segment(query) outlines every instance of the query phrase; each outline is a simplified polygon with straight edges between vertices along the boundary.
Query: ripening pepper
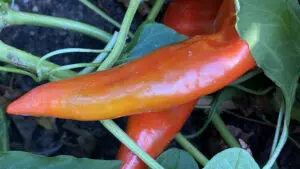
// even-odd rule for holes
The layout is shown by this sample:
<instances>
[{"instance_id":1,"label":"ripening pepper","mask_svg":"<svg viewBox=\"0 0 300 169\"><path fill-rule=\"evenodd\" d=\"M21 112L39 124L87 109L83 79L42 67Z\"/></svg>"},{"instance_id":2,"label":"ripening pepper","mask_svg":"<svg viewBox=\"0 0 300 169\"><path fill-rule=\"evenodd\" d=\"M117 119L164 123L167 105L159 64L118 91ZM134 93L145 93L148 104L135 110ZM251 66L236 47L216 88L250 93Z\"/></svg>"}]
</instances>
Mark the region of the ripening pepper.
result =
<instances>
[{"instance_id":1,"label":"ripening pepper","mask_svg":"<svg viewBox=\"0 0 300 169\"><path fill-rule=\"evenodd\" d=\"M164 150L169 143L180 130L183 125L190 115L197 101L197 99L186 104L158 112L146 113L129 116L127 123L126 130L127 135L140 147L155 159ZM217 10L222 2L219 0L215 1L199 0L174 0L170 2L164 16L163 23L176 30L177 32L191 36L199 34L209 34L214 32L213 26L217 13ZM127 148L125 145L122 144L117 155L117 159L123 162L120 169L145 169L147 168L146 164Z\"/></svg>"},{"instance_id":2,"label":"ripening pepper","mask_svg":"<svg viewBox=\"0 0 300 169\"><path fill-rule=\"evenodd\" d=\"M180 106L174 107L165 111L158 112L144 113L130 116L127 123L126 130L127 135L140 147L144 150L151 156L155 158L161 153L176 134L181 128L193 109L196 102L197 101L193 101ZM146 164L142 162L139 158L126 147L122 144L117 156L117 159L123 161L123 163L120 169L143 169L147 168Z\"/></svg>"},{"instance_id":3,"label":"ripening pepper","mask_svg":"<svg viewBox=\"0 0 300 169\"><path fill-rule=\"evenodd\" d=\"M214 22L219 9L222 2L222 0L172 0L168 6L163 19L163 23L168 26L180 33L190 36L206 34L210 34L215 32L214 27Z\"/></svg>"},{"instance_id":4,"label":"ripening pepper","mask_svg":"<svg viewBox=\"0 0 300 169\"><path fill-rule=\"evenodd\" d=\"M17 114L37 116L51 116L61 118L79 120L96 120L109 119L136 114L144 112L155 112L186 103L195 100L199 97L217 91L233 81L250 69L255 66L255 62L250 53L247 43L238 37L235 31L232 39L225 38L227 35L217 33L209 36L196 36L182 42L161 48L150 53L140 58L123 65L104 71L78 76L63 80L49 83L40 86L32 90L20 98L10 104L7 108L7 112L11 114Z\"/></svg>"}]
</instances>

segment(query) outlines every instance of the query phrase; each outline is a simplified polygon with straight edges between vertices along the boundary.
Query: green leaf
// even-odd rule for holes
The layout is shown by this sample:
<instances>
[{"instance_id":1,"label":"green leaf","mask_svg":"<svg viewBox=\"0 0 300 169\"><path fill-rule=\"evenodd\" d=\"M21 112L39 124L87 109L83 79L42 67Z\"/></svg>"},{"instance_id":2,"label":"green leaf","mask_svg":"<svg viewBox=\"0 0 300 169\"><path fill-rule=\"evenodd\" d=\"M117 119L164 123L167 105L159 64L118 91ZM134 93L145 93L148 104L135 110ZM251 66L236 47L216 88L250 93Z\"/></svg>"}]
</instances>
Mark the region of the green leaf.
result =
<instances>
[{"instance_id":1,"label":"green leaf","mask_svg":"<svg viewBox=\"0 0 300 169\"><path fill-rule=\"evenodd\" d=\"M297 32L300 30L299 11L299 5L294 6L297 0L235 0L237 15L237 19L236 28L239 34L249 45L252 55L256 61L257 65L262 68L267 77L269 78L281 89L284 96L285 109L285 113L283 131L275 150L270 159L266 164L265 168L271 167L275 161L283 147L287 139L288 133L288 128L290 121L290 116L298 81L300 70L300 48L299 44L300 40L300 34Z\"/></svg>"},{"instance_id":2,"label":"green leaf","mask_svg":"<svg viewBox=\"0 0 300 169\"><path fill-rule=\"evenodd\" d=\"M184 151L176 148L171 148L161 154L157 159L158 162L166 169L197 169L199 168L197 164L191 155Z\"/></svg>"},{"instance_id":3,"label":"green leaf","mask_svg":"<svg viewBox=\"0 0 300 169\"><path fill-rule=\"evenodd\" d=\"M10 152L6 152L0 153L0 159L1 169L100 169L98 168L105 169L117 169L121 166L121 162L116 160L107 161L103 160L98 160L83 158L76 158L71 156L67 156L63 155L54 157L46 157L25 152L17 151L8 151Z\"/></svg>"},{"instance_id":4,"label":"green leaf","mask_svg":"<svg viewBox=\"0 0 300 169\"><path fill-rule=\"evenodd\" d=\"M248 152L240 148L231 148L221 152L216 155L208 162L204 168L205 169L259 169L259 166Z\"/></svg>"},{"instance_id":5,"label":"green leaf","mask_svg":"<svg viewBox=\"0 0 300 169\"><path fill-rule=\"evenodd\" d=\"M285 96L286 103L288 107L291 107L295 93L300 70L300 46L298 45L300 41L300 35L297 30L300 30L300 23L290 6L285 0L266 0L262 1L258 0L253 0L249 1L245 0L236 0L237 16L237 20L236 27L239 34L243 39L247 41L250 47L252 55L256 61L258 66L263 69L265 74L278 86L281 88ZM288 2L295 2L296 0L290 1Z\"/></svg>"},{"instance_id":6,"label":"green leaf","mask_svg":"<svg viewBox=\"0 0 300 169\"><path fill-rule=\"evenodd\" d=\"M179 34L174 30L162 24L156 23L146 23L139 28L138 32L133 41L135 45L121 60L122 63L130 61L134 59L136 59L149 53L156 49L160 48L160 47L180 42L181 41L187 39L187 36L180 34ZM131 46L133 45L128 45Z\"/></svg>"}]
</instances>

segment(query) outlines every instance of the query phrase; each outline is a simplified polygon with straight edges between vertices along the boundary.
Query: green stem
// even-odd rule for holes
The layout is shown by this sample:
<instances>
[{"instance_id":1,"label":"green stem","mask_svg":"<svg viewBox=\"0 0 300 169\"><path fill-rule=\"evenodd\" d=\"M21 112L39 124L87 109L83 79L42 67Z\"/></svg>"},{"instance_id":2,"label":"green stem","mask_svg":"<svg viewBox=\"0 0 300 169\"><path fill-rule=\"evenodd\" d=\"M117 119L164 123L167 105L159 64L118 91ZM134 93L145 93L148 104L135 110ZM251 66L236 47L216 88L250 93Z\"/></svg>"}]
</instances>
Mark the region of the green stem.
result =
<instances>
[{"instance_id":1,"label":"green stem","mask_svg":"<svg viewBox=\"0 0 300 169\"><path fill-rule=\"evenodd\" d=\"M59 28L79 32L106 42L108 42L110 39L112 35L104 31L93 26L87 24L58 17L46 16L47 15L36 14L25 12L14 11L7 8L6 12L2 11L5 15L0 16L0 27L1 25L1 18L2 20L2 25L8 26L13 25L31 25L48 27Z\"/></svg>"},{"instance_id":2,"label":"green stem","mask_svg":"<svg viewBox=\"0 0 300 169\"><path fill-rule=\"evenodd\" d=\"M255 95L264 95L266 94L275 88L276 87L272 86L260 91L253 90L245 87L241 85L229 85L229 87L233 87L237 89L241 90L247 93L249 93Z\"/></svg>"},{"instance_id":3,"label":"green stem","mask_svg":"<svg viewBox=\"0 0 300 169\"><path fill-rule=\"evenodd\" d=\"M31 73L20 69L13 68L0 66L0 71L9 72L19 74L25 75L30 77L36 82L40 82L40 79L39 81L38 77Z\"/></svg>"},{"instance_id":4,"label":"green stem","mask_svg":"<svg viewBox=\"0 0 300 169\"><path fill-rule=\"evenodd\" d=\"M79 1L92 10L106 20L116 27L119 28L121 27L120 23L118 23L118 22L108 15L103 11L93 4L87 0L79 0Z\"/></svg>"},{"instance_id":5,"label":"green stem","mask_svg":"<svg viewBox=\"0 0 300 169\"><path fill-rule=\"evenodd\" d=\"M278 143L276 148L274 150L271 157L262 169L270 169L274 164L278 157L286 142L288 137L288 121L284 121L284 123L283 130ZM289 116L288 114L287 116Z\"/></svg>"},{"instance_id":6,"label":"green stem","mask_svg":"<svg viewBox=\"0 0 300 169\"><path fill-rule=\"evenodd\" d=\"M256 123L267 126L271 127L276 129L276 126L268 121L267 122L265 118L264 121L260 121L258 120L245 117L242 116L235 113L231 111L226 110L225 112L230 114L238 118L240 118L247 121ZM300 144L294 139L290 136L288 138L299 150L300 148Z\"/></svg>"},{"instance_id":7,"label":"green stem","mask_svg":"<svg viewBox=\"0 0 300 169\"><path fill-rule=\"evenodd\" d=\"M276 128L274 125L263 121L258 120L245 117L241 115L235 113L229 110L225 110L225 112L236 117L247 121L256 123L267 126L274 128Z\"/></svg>"},{"instance_id":8,"label":"green stem","mask_svg":"<svg viewBox=\"0 0 300 169\"><path fill-rule=\"evenodd\" d=\"M108 15L103 11L93 4L87 0L78 0L92 10L99 15L112 24L116 27L119 28L121 27L120 23L119 23L111 17ZM134 35L133 33L129 32L129 36L132 38Z\"/></svg>"},{"instance_id":9,"label":"green stem","mask_svg":"<svg viewBox=\"0 0 300 169\"><path fill-rule=\"evenodd\" d=\"M204 154L203 154L195 147L180 133L179 133L175 136L175 140L188 152L203 166L205 166L209 160L208 159Z\"/></svg>"},{"instance_id":10,"label":"green stem","mask_svg":"<svg viewBox=\"0 0 300 169\"><path fill-rule=\"evenodd\" d=\"M284 97L283 106L285 107L283 125L283 129L277 145L268 161L264 167L262 168L264 169L268 169L272 167L277 159L283 148L288 138L288 131L291 118L291 113L293 105L292 106L293 102L289 99L291 98L288 97L295 98L295 92L293 95L289 95L286 93L285 92Z\"/></svg>"},{"instance_id":11,"label":"green stem","mask_svg":"<svg viewBox=\"0 0 300 169\"><path fill-rule=\"evenodd\" d=\"M36 71L40 80L43 80L45 76L43 75L49 75L48 72L46 72L44 73L41 68L41 64L46 60L56 55L70 53L78 52L83 53L94 53L109 52L107 51L102 49L100 50L93 49L77 48L67 48L63 49L59 49L48 53L40 58L36 66Z\"/></svg>"},{"instance_id":12,"label":"green stem","mask_svg":"<svg viewBox=\"0 0 300 169\"><path fill-rule=\"evenodd\" d=\"M223 138L226 143L231 147L240 147L240 144L239 143L230 132L227 128L224 122L221 118L219 113L218 112L214 114L212 118L212 122L215 127L219 133Z\"/></svg>"},{"instance_id":13,"label":"green stem","mask_svg":"<svg viewBox=\"0 0 300 169\"><path fill-rule=\"evenodd\" d=\"M128 137L128 135L111 120L102 120L101 122L104 126L107 129L117 138L125 145L135 154L145 162L150 168L157 169L163 169L163 167L162 167L150 156L138 146L136 144L132 139Z\"/></svg>"},{"instance_id":14,"label":"green stem","mask_svg":"<svg viewBox=\"0 0 300 169\"><path fill-rule=\"evenodd\" d=\"M0 61L7 63L23 68L32 72L36 72L36 66L40 58L35 56L31 54L18 49L5 44L1 40L0 43ZM68 78L76 75L76 73L72 71L64 71L63 72L55 73L54 76L58 77L56 78L63 79ZM43 72L47 72L53 69L58 67L59 65L46 61L42 63L42 70Z\"/></svg>"},{"instance_id":15,"label":"green stem","mask_svg":"<svg viewBox=\"0 0 300 169\"><path fill-rule=\"evenodd\" d=\"M283 116L283 106L280 107L280 113L279 111L278 118L276 128L276 129L272 145L270 156L271 157L278 143L280 133L281 129L281 127Z\"/></svg>"},{"instance_id":16,"label":"green stem","mask_svg":"<svg viewBox=\"0 0 300 169\"><path fill-rule=\"evenodd\" d=\"M0 138L1 136L0 145L0 151L3 152L8 151L9 149L9 138L7 130L8 132L8 126L7 124L8 120L6 118L5 112L2 108L1 106L0 109L0 123L1 127L0 128L4 130L0 130Z\"/></svg>"},{"instance_id":17,"label":"green stem","mask_svg":"<svg viewBox=\"0 0 300 169\"><path fill-rule=\"evenodd\" d=\"M118 34L119 33L115 32L112 37L110 41L107 44L104 49L105 50L111 50L113 47L116 41ZM105 58L108 54L108 52L104 52L100 54L93 60L92 64L93 63L101 63ZM97 67L87 67L85 68L78 73L80 75L86 74L91 72Z\"/></svg>"},{"instance_id":18,"label":"green stem","mask_svg":"<svg viewBox=\"0 0 300 169\"><path fill-rule=\"evenodd\" d=\"M124 17L116 43L110 54L108 56L100 66L97 71L104 70L113 66L118 59L123 49L126 42L126 40L130 27L132 21L141 1L142 0L130 0L130 2L128 8Z\"/></svg>"},{"instance_id":19,"label":"green stem","mask_svg":"<svg viewBox=\"0 0 300 169\"><path fill-rule=\"evenodd\" d=\"M0 41L0 61L4 61L4 62L13 64L17 66L21 66L26 69L29 70L36 71L35 67L39 59L39 57L37 57L25 52L9 46L5 44ZM147 154L144 154L142 149L137 146L132 139L131 139L126 135L124 138L123 135L118 134L114 135L116 136L118 140L122 140L121 142L126 146L132 147L133 144L135 144L134 149L135 152L141 152L136 155L143 160L145 160L144 162L149 166L159 166L158 169L162 168L160 166L154 159L150 160L148 159L152 158ZM54 74L54 78L49 80L59 80L74 76L77 74L73 71L69 71L65 70ZM104 124L109 124L104 126L110 131L122 133L124 131L118 127L112 120L105 120ZM50 62L46 61L43 64L42 68L45 70L51 70L59 67L59 66ZM15 58L22 61L26 61L27 62L22 62L19 64L17 64L10 59L7 59L8 53L12 53ZM101 123L103 123L102 120Z\"/></svg>"},{"instance_id":20,"label":"green stem","mask_svg":"<svg viewBox=\"0 0 300 169\"><path fill-rule=\"evenodd\" d=\"M204 122L203 126L196 132L191 134L186 135L184 136L188 139L192 139L199 136L200 135L206 130L210 123L211 123L214 112L210 111L208 119ZM211 109L212 111L212 108Z\"/></svg>"},{"instance_id":21,"label":"green stem","mask_svg":"<svg viewBox=\"0 0 300 169\"><path fill-rule=\"evenodd\" d=\"M159 13L162 6L164 2L164 0L156 0L154 5L151 10L146 20L149 21L155 21L156 18Z\"/></svg>"},{"instance_id":22,"label":"green stem","mask_svg":"<svg viewBox=\"0 0 300 169\"><path fill-rule=\"evenodd\" d=\"M262 69L257 68L257 69L254 70L247 73L236 80L229 85L236 85L244 82L263 72Z\"/></svg>"},{"instance_id":23,"label":"green stem","mask_svg":"<svg viewBox=\"0 0 300 169\"><path fill-rule=\"evenodd\" d=\"M99 63L78 63L74 64L71 64L63 66L53 69L49 72L49 76L52 76L55 72L68 70L77 68L88 67L94 67L99 66Z\"/></svg>"}]
</instances>

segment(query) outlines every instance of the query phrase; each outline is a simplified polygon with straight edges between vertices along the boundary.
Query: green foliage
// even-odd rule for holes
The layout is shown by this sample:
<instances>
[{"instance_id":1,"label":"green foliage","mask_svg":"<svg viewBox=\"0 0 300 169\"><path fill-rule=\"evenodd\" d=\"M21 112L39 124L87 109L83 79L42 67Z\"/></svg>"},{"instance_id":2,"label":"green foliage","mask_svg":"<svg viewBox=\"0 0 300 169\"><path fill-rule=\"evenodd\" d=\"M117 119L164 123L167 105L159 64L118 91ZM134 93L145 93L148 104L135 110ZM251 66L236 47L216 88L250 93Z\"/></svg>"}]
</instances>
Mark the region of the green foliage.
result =
<instances>
[{"instance_id":1,"label":"green foliage","mask_svg":"<svg viewBox=\"0 0 300 169\"><path fill-rule=\"evenodd\" d=\"M240 148L230 148L219 153L212 158L207 164L204 168L205 169L259 169L259 167L258 165L250 154L246 151Z\"/></svg>"},{"instance_id":2,"label":"green foliage","mask_svg":"<svg viewBox=\"0 0 300 169\"><path fill-rule=\"evenodd\" d=\"M123 63L126 62L136 59L145 55L161 47L175 43L177 43L188 38L184 35L178 34L176 31L162 24L156 23L147 23L142 25L141 25L131 43L127 49L129 52L125 54L125 55L119 62Z\"/></svg>"},{"instance_id":3,"label":"green foliage","mask_svg":"<svg viewBox=\"0 0 300 169\"><path fill-rule=\"evenodd\" d=\"M295 65L300 65L300 58L299 56L300 48L297 43L300 42L300 35L298 32L300 25L297 19L287 3L283 0L267 0L263 1L255 0L251 1L241 0L236 0L237 16L237 22L236 27L241 37L247 41L250 47L252 54L256 61L258 66L263 69L265 74L277 85L281 88L285 96L287 107L290 108L296 91L298 76L299 78L300 67Z\"/></svg>"},{"instance_id":4,"label":"green foliage","mask_svg":"<svg viewBox=\"0 0 300 169\"><path fill-rule=\"evenodd\" d=\"M65 155L54 157L44 157L39 155L35 155L30 153L18 151L11 151L7 152L4 152L0 153L0 159L1 169L57 169L82 169L86 168L87 169L117 169L120 167L121 163L120 161L114 160L109 161L101 160L96 160L84 158L75 158L71 156L65 156Z\"/></svg>"},{"instance_id":5,"label":"green foliage","mask_svg":"<svg viewBox=\"0 0 300 169\"><path fill-rule=\"evenodd\" d=\"M170 149L169 149L160 155L157 159L158 162L166 169L197 169L199 168L192 156L185 151L176 148L172 148Z\"/></svg>"},{"instance_id":6,"label":"green foliage","mask_svg":"<svg viewBox=\"0 0 300 169\"><path fill-rule=\"evenodd\" d=\"M279 140L274 142L276 144L276 148L265 168L270 168L274 163L285 143L288 136L288 128L290 120L290 115L298 82L300 67L300 56L299 58L300 48L299 44L300 40L300 35L297 30L300 30L300 24L298 15L300 6L296 4L296 0L266 0L262 1L258 0L235 0L235 2L237 13L237 19L236 28L240 36L247 41L250 47L252 55L256 61L257 65L262 68L267 77L271 79L278 87L280 87L284 96L285 110L285 115L282 135Z\"/></svg>"},{"instance_id":7,"label":"green foliage","mask_svg":"<svg viewBox=\"0 0 300 169\"><path fill-rule=\"evenodd\" d=\"M0 0L0 3L2 2L7 3L11 2L11 0ZM2 4L0 4L0 5L1 5Z\"/></svg>"},{"instance_id":8,"label":"green foliage","mask_svg":"<svg viewBox=\"0 0 300 169\"><path fill-rule=\"evenodd\" d=\"M298 42L300 42L300 35L298 32L300 25L293 13L286 1L282 0L267 0L263 1L255 0L251 1L241 0L237 0L237 23L236 27L241 37L247 41L250 47L252 54L256 61L258 66L263 69L265 74L280 87L285 95L287 101L290 101L286 104L290 104L294 96L300 71L300 67L295 65L300 65L300 59L299 55L300 49Z\"/></svg>"}]
</instances>

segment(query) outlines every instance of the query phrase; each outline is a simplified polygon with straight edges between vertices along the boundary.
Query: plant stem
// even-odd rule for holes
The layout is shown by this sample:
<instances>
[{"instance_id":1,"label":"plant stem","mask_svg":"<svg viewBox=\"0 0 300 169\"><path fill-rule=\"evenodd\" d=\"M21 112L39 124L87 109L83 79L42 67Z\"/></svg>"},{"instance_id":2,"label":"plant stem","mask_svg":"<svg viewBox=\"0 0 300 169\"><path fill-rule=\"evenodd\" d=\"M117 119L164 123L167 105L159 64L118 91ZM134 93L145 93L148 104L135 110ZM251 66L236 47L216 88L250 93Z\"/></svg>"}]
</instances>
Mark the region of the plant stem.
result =
<instances>
[{"instance_id":1,"label":"plant stem","mask_svg":"<svg viewBox=\"0 0 300 169\"><path fill-rule=\"evenodd\" d=\"M39 59L39 57L30 54L12 47L5 44L0 41L0 61L4 61L4 62L13 64L34 72L36 69L36 65ZM134 146L135 152L140 152L136 155L143 160L146 159L145 163L149 166L159 166L158 169L162 168L161 167L154 159L150 160L151 157L146 153L142 153L145 151L138 147L139 146L134 143L134 141L125 134L124 138L123 135L111 133L113 134L126 146L130 147ZM76 73L72 71L66 70L54 74L54 78L49 80L59 80L74 76L76 75ZM105 120L104 124L110 124L104 126L110 131L121 133L124 131L118 127L112 120ZM58 68L59 66L50 62L46 61L42 63L42 69L47 70L51 70L55 68ZM10 58L8 53L11 53L14 58L18 61L14 61L14 59L7 59ZM22 62L18 63L20 59ZM103 123L102 120L101 123Z\"/></svg>"},{"instance_id":2,"label":"plant stem","mask_svg":"<svg viewBox=\"0 0 300 169\"><path fill-rule=\"evenodd\" d=\"M276 129L276 126L273 124L269 122L264 119L264 121L260 121L258 120L245 117L242 116L235 113L231 111L226 110L225 112L230 114L238 118L240 118L247 121L260 124L263 125L271 127ZM289 136L288 138L299 150L300 148L300 144L294 139L292 138L294 137Z\"/></svg>"},{"instance_id":3,"label":"plant stem","mask_svg":"<svg viewBox=\"0 0 300 169\"><path fill-rule=\"evenodd\" d=\"M0 138L1 136L0 145L0 151L3 152L8 151L9 149L9 138L7 130L8 130L7 120L6 117L5 112L2 108L1 106L0 109L0 123L1 127L0 128L3 130L0 130Z\"/></svg>"},{"instance_id":4,"label":"plant stem","mask_svg":"<svg viewBox=\"0 0 300 169\"><path fill-rule=\"evenodd\" d=\"M253 90L245 87L241 85L229 85L229 87L233 87L237 89L241 90L247 93L249 93L255 95L264 95L266 94L275 88L274 86L271 86L263 90L259 91Z\"/></svg>"},{"instance_id":5,"label":"plant stem","mask_svg":"<svg viewBox=\"0 0 300 169\"><path fill-rule=\"evenodd\" d=\"M77 68L88 67L92 67L99 66L99 63L77 63L75 64L71 64L63 66L53 69L48 73L50 77L53 73L60 71L69 70Z\"/></svg>"},{"instance_id":6,"label":"plant stem","mask_svg":"<svg viewBox=\"0 0 300 169\"><path fill-rule=\"evenodd\" d=\"M283 116L283 107L281 104L280 110L278 116L278 118L276 128L275 133L272 145L270 156L271 157L278 143L280 133L281 129L281 127Z\"/></svg>"},{"instance_id":7,"label":"plant stem","mask_svg":"<svg viewBox=\"0 0 300 169\"><path fill-rule=\"evenodd\" d=\"M142 0L130 0L130 2L128 8L124 17L116 43L110 54L108 56L100 66L98 69L98 71L100 70L104 70L113 66L118 59L123 49L126 42L126 40L130 27L131 23L138 8L141 1Z\"/></svg>"},{"instance_id":8,"label":"plant stem","mask_svg":"<svg viewBox=\"0 0 300 169\"><path fill-rule=\"evenodd\" d=\"M212 118L212 122L215 127L219 133L223 138L226 143L231 147L240 147L240 144L239 143L233 136L227 128L224 122L221 118L219 112L218 112L214 114Z\"/></svg>"},{"instance_id":9,"label":"plant stem","mask_svg":"<svg viewBox=\"0 0 300 169\"><path fill-rule=\"evenodd\" d=\"M130 0L130 3L123 20L121 28L115 45L111 52L97 70L98 71L106 70L106 69L110 68L114 65L121 53L124 46L126 42L126 38L132 21L135 14L141 1L139 0ZM163 169L163 167L158 163L150 156L141 149L130 137L111 120L103 120L99 122L101 122L107 130L108 130L119 140L135 154L145 163L151 168L158 169Z\"/></svg>"},{"instance_id":10,"label":"plant stem","mask_svg":"<svg viewBox=\"0 0 300 169\"><path fill-rule=\"evenodd\" d=\"M111 50L112 48L115 44L118 34L119 33L115 32L112 37L110 41L107 44L104 49L105 50ZM108 52L104 52L100 54L93 60L92 64L93 63L101 63L105 58L108 54ZM93 71L96 67L87 67L85 68L78 73L80 75L89 73Z\"/></svg>"},{"instance_id":11,"label":"plant stem","mask_svg":"<svg viewBox=\"0 0 300 169\"><path fill-rule=\"evenodd\" d=\"M117 138L124 144L135 154L145 162L150 168L157 169L163 169L156 161L138 146L136 144L132 139L128 137L128 135L111 120L102 120L101 122L105 127L107 129Z\"/></svg>"},{"instance_id":12,"label":"plant stem","mask_svg":"<svg viewBox=\"0 0 300 169\"><path fill-rule=\"evenodd\" d=\"M186 135L184 136L188 139L192 139L199 136L200 135L206 130L210 123L211 123L214 112L210 111L208 119L204 122L203 126L196 132L191 134ZM211 109L212 111L212 108Z\"/></svg>"},{"instance_id":13,"label":"plant stem","mask_svg":"<svg viewBox=\"0 0 300 169\"><path fill-rule=\"evenodd\" d=\"M25 75L30 77L36 82L40 82L40 79L39 81L38 77L31 73L23 70L9 67L0 66L0 71L7 72L15 73Z\"/></svg>"},{"instance_id":14,"label":"plant stem","mask_svg":"<svg viewBox=\"0 0 300 169\"><path fill-rule=\"evenodd\" d=\"M229 86L232 85L236 85L244 82L263 72L262 69L258 68L254 70L247 73L240 77L229 85Z\"/></svg>"},{"instance_id":15,"label":"plant stem","mask_svg":"<svg viewBox=\"0 0 300 169\"><path fill-rule=\"evenodd\" d=\"M205 155L203 154L195 147L180 133L179 133L175 136L175 140L188 152L203 166L205 166L208 161L209 161Z\"/></svg>"},{"instance_id":16,"label":"plant stem","mask_svg":"<svg viewBox=\"0 0 300 169\"><path fill-rule=\"evenodd\" d=\"M0 61L14 65L28 70L32 72L36 72L36 66L40 58L31 54L18 49L11 46L7 45L1 41L0 42ZM55 73L54 76L58 77L56 78L63 79L68 78L76 75L76 73L72 71L61 71L63 72ZM58 67L59 65L46 61L42 63L42 70L46 72Z\"/></svg>"},{"instance_id":17,"label":"plant stem","mask_svg":"<svg viewBox=\"0 0 300 169\"><path fill-rule=\"evenodd\" d=\"M150 12L149 15L148 15L146 20L149 21L155 21L156 18L159 13L162 6L164 2L164 0L156 0L155 3Z\"/></svg>"},{"instance_id":18,"label":"plant stem","mask_svg":"<svg viewBox=\"0 0 300 169\"><path fill-rule=\"evenodd\" d=\"M25 12L14 11L8 8L6 12L1 19L1 15L0 18L5 26L16 25L31 25L48 27L59 28L79 32L106 42L108 42L110 39L112 35L104 31L93 26L87 24L58 17L46 16L47 15L36 14Z\"/></svg>"},{"instance_id":19,"label":"plant stem","mask_svg":"<svg viewBox=\"0 0 300 169\"><path fill-rule=\"evenodd\" d=\"M61 54L72 53L76 52L81 53L94 53L109 52L103 49L99 50L94 49L76 48L65 48L63 49L59 49L48 53L41 57L38 62L36 66L36 71L40 80L43 80L44 78L44 77L48 76L50 71L44 73L41 69L42 66L41 65L44 61L54 56Z\"/></svg>"},{"instance_id":20,"label":"plant stem","mask_svg":"<svg viewBox=\"0 0 300 169\"><path fill-rule=\"evenodd\" d=\"M223 111L231 115L244 120L251 122L256 123L267 126L274 128L275 128L277 127L272 124L262 121L258 120L245 117L241 115L235 113L229 110L227 110Z\"/></svg>"},{"instance_id":21,"label":"plant stem","mask_svg":"<svg viewBox=\"0 0 300 169\"><path fill-rule=\"evenodd\" d=\"M121 27L120 23L118 23L118 22L108 15L103 11L93 4L87 0L79 0L79 1L92 10L106 20L116 27L119 28Z\"/></svg>"}]
</instances>

